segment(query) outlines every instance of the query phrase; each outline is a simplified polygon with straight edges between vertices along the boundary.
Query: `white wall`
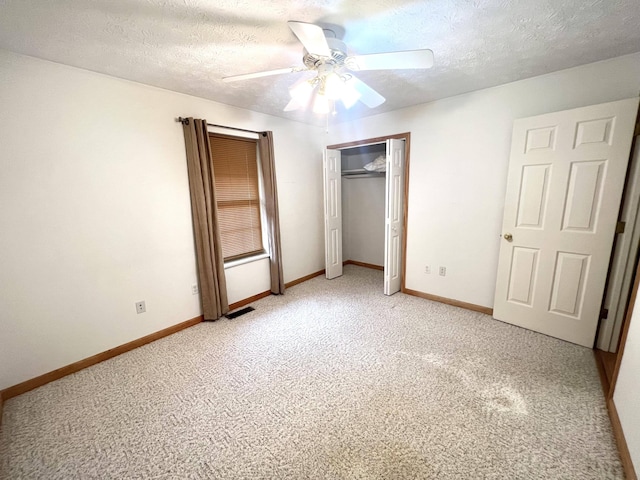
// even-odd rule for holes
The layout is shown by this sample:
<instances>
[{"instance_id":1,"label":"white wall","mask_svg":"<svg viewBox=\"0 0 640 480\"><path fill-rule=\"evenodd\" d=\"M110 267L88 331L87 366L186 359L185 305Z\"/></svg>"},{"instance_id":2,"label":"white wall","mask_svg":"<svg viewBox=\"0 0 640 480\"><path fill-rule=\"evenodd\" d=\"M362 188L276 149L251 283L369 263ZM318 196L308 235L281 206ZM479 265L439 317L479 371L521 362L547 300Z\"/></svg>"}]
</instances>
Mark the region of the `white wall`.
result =
<instances>
[{"instance_id":1,"label":"white wall","mask_svg":"<svg viewBox=\"0 0 640 480\"><path fill-rule=\"evenodd\" d=\"M385 177L342 178L343 224L343 259L357 261L382 266L384 263Z\"/></svg>"},{"instance_id":2,"label":"white wall","mask_svg":"<svg viewBox=\"0 0 640 480\"><path fill-rule=\"evenodd\" d=\"M7 387L199 315L201 311L198 297L191 294L191 285L197 281L183 132L181 125L173 120L179 116L192 116L220 124L256 130L274 130L285 282L323 269L322 173L321 150L325 140L322 129L61 65L0 51L0 389ZM269 289L266 260L227 271L231 303ZM136 316L134 302L145 299L147 312Z\"/></svg>"},{"instance_id":3,"label":"white wall","mask_svg":"<svg viewBox=\"0 0 640 480\"><path fill-rule=\"evenodd\" d=\"M260 293L270 290L270 262L269 258L264 258L247 264L243 264L225 268L225 276L227 284L227 290L228 300L230 304L246 299Z\"/></svg>"},{"instance_id":4,"label":"white wall","mask_svg":"<svg viewBox=\"0 0 640 480\"><path fill-rule=\"evenodd\" d=\"M513 119L638 96L640 89L640 54L634 54L525 80L334 126L330 127L330 144L335 144L411 131L411 142L406 272L406 288L489 307L493 307L493 301L512 125ZM437 276L438 266L447 266L447 277ZM424 274L426 264L431 266L431 275Z\"/></svg>"},{"instance_id":5,"label":"white wall","mask_svg":"<svg viewBox=\"0 0 640 480\"><path fill-rule=\"evenodd\" d=\"M636 472L640 474L640 407L640 384L639 380L640 374L640 301L636 301L628 331L625 347L613 398L634 467Z\"/></svg>"}]
</instances>

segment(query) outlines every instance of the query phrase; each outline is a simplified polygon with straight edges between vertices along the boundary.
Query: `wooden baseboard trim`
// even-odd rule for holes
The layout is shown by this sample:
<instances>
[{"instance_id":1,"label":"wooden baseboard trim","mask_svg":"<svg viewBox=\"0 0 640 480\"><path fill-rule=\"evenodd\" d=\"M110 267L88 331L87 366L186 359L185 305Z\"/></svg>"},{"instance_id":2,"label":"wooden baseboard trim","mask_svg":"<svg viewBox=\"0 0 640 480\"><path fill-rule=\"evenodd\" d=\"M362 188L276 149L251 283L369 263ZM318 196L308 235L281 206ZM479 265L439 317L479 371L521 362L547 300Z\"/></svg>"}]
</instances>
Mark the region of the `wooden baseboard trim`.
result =
<instances>
[{"instance_id":1,"label":"wooden baseboard trim","mask_svg":"<svg viewBox=\"0 0 640 480\"><path fill-rule=\"evenodd\" d=\"M478 305L457 300L439 296L434 295L422 292L405 288L402 292L410 295L454 306L490 315L493 316L493 309L491 308Z\"/></svg>"},{"instance_id":2,"label":"wooden baseboard trim","mask_svg":"<svg viewBox=\"0 0 640 480\"><path fill-rule=\"evenodd\" d=\"M203 321L203 316L199 316L130 342L63 367L26 381L12 386L0 391L0 424L2 411L3 401L29 391L98 363L139 347L197 324ZM270 295L271 291L266 291L229 305L230 310L234 310L260 299ZM293 286L325 273L325 269L284 284L286 288Z\"/></svg>"},{"instance_id":3,"label":"wooden baseboard trim","mask_svg":"<svg viewBox=\"0 0 640 480\"><path fill-rule=\"evenodd\" d=\"M624 434L617 411L615 404L612 398L608 398L606 403L613 431L624 472L626 480L637 480L637 476L633 465Z\"/></svg>"},{"instance_id":4,"label":"wooden baseboard trim","mask_svg":"<svg viewBox=\"0 0 640 480\"><path fill-rule=\"evenodd\" d=\"M349 264L363 267L378 270L384 271L384 266L381 266L368 263L351 260L347 260L343 262L343 265L349 265Z\"/></svg>"},{"instance_id":5,"label":"wooden baseboard trim","mask_svg":"<svg viewBox=\"0 0 640 480\"><path fill-rule=\"evenodd\" d=\"M229 305L229 310L232 311L241 307L248 305L248 304L271 295L271 291L265 291L252 296Z\"/></svg>"},{"instance_id":6,"label":"wooden baseboard trim","mask_svg":"<svg viewBox=\"0 0 640 480\"><path fill-rule=\"evenodd\" d=\"M149 343L195 325L203 321L203 316L199 316L194 318L116 347L47 373L15 385L0 391L0 395L4 401L11 398L29 391L101 362Z\"/></svg>"},{"instance_id":7,"label":"wooden baseboard trim","mask_svg":"<svg viewBox=\"0 0 640 480\"><path fill-rule=\"evenodd\" d=\"M243 307L253 302L261 299L271 295L271 291L266 291L257 294L253 296L239 301L229 305L230 311ZM325 269L320 271L316 272L297 279L291 281L285 284L285 288L289 288L298 284L325 273Z\"/></svg>"},{"instance_id":8,"label":"wooden baseboard trim","mask_svg":"<svg viewBox=\"0 0 640 480\"><path fill-rule=\"evenodd\" d=\"M321 275L325 274L325 270L324 269L319 271L305 276L289 282L285 283L285 288L289 288L296 285Z\"/></svg>"},{"instance_id":9,"label":"wooden baseboard trim","mask_svg":"<svg viewBox=\"0 0 640 480\"><path fill-rule=\"evenodd\" d=\"M609 393L609 381L607 378L605 370L604 365L603 359L602 359L598 349L593 349L594 359L597 367L601 385L605 398L606 399Z\"/></svg>"}]
</instances>

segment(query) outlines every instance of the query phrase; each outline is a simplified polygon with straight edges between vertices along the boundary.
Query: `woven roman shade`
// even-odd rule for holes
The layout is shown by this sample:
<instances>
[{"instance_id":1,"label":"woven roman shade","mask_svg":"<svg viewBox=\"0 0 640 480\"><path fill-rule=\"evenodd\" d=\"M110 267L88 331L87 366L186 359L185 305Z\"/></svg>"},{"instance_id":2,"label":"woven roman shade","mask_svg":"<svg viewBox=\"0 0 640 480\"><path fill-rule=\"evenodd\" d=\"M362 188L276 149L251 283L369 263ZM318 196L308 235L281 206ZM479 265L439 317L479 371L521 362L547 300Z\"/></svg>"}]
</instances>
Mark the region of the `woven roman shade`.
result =
<instances>
[{"instance_id":1,"label":"woven roman shade","mask_svg":"<svg viewBox=\"0 0 640 480\"><path fill-rule=\"evenodd\" d=\"M215 186L222 250L225 261L236 259L264 252L262 240L260 203L257 158L257 144L256 140L225 136L218 134L209 134L215 181Z\"/></svg>"}]
</instances>

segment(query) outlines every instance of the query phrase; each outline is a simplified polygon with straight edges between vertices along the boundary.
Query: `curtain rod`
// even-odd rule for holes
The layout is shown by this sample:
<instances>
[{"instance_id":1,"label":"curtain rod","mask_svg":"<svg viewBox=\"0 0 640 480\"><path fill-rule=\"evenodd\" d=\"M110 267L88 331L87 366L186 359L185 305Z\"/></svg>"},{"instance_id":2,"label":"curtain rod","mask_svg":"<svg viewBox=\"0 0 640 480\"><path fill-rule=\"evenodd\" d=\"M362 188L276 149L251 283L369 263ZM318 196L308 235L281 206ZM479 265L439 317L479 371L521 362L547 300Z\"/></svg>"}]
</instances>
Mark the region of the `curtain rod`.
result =
<instances>
[{"instance_id":1,"label":"curtain rod","mask_svg":"<svg viewBox=\"0 0 640 480\"><path fill-rule=\"evenodd\" d=\"M234 130L241 131L249 133L254 133L259 135L266 136L266 132L261 132L244 129L235 127L231 127L222 125L207 123L207 126L216 127ZM189 122L188 118L178 117L177 121L183 124L188 126Z\"/></svg>"}]
</instances>

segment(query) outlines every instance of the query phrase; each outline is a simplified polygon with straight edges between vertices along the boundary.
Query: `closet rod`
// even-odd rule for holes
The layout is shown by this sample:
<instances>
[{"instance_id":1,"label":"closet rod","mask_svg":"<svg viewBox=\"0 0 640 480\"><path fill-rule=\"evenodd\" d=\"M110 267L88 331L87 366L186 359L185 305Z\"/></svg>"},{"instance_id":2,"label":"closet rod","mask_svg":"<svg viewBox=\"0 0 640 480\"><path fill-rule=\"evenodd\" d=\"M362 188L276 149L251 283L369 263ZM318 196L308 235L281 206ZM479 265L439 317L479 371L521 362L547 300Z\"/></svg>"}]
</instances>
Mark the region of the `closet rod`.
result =
<instances>
[{"instance_id":1,"label":"closet rod","mask_svg":"<svg viewBox=\"0 0 640 480\"><path fill-rule=\"evenodd\" d=\"M229 129L239 131L243 131L243 132L259 134L259 135L266 136L266 132L261 132L245 129L235 127L231 127L222 125L207 123L208 126ZM178 117L177 121L183 124L188 126L189 122L188 118Z\"/></svg>"}]
</instances>

